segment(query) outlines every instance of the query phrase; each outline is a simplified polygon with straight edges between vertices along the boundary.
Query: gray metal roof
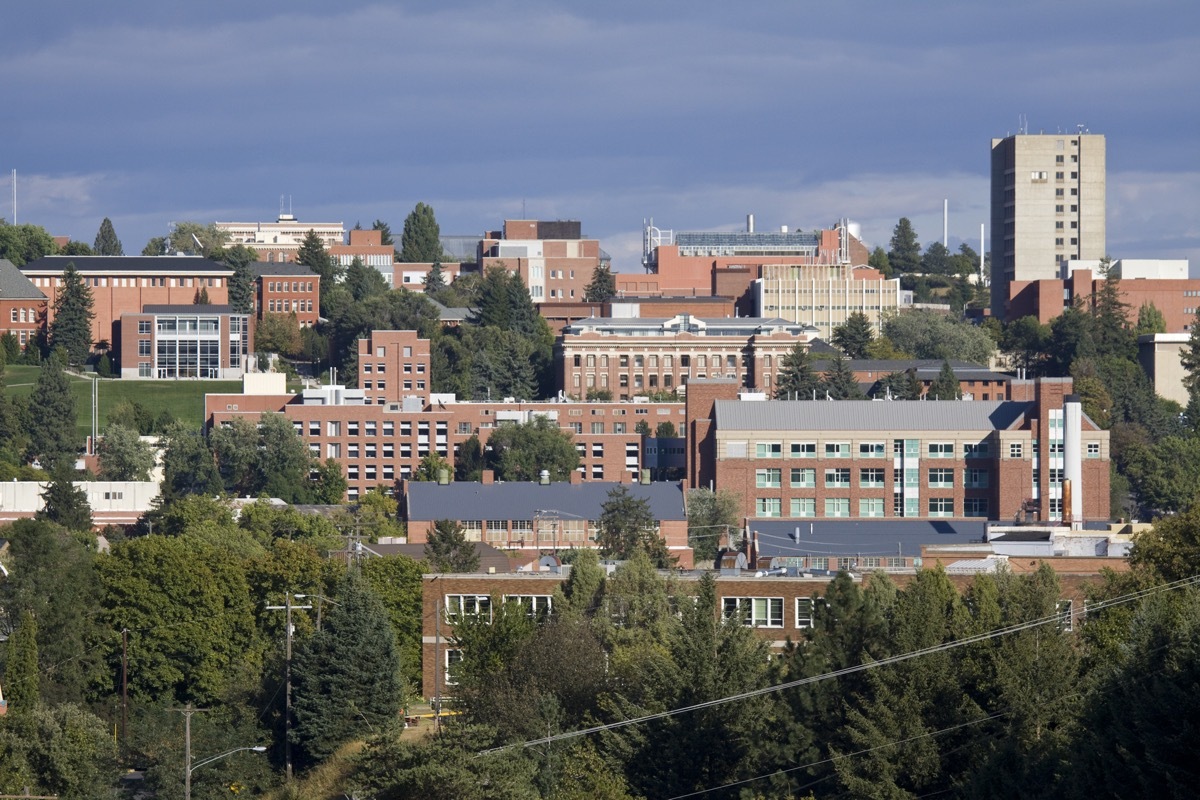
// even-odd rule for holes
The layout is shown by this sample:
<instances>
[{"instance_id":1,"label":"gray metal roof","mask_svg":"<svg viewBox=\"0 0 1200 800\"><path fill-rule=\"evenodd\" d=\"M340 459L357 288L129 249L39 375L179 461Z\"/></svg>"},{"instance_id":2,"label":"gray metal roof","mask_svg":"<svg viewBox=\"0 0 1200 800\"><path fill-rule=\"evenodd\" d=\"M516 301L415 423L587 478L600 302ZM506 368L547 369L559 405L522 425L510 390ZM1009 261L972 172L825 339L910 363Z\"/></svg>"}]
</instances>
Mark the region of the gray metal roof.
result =
<instances>
[{"instance_id":1,"label":"gray metal roof","mask_svg":"<svg viewBox=\"0 0 1200 800\"><path fill-rule=\"evenodd\" d=\"M807 331L816 331L816 327L803 323L792 322L778 317L700 317L682 313L676 317L589 317L576 320L563 332L584 333L596 330L606 330L614 333L650 331L668 333L693 333L703 335L750 335L767 332L784 332L796 334ZM620 303L620 298L614 298L613 302Z\"/></svg>"},{"instance_id":2,"label":"gray metal roof","mask_svg":"<svg viewBox=\"0 0 1200 800\"><path fill-rule=\"evenodd\" d=\"M717 431L743 430L758 431L835 431L976 430L983 431L1012 429L1034 405L1029 402L1013 401L736 401L722 400L715 403Z\"/></svg>"},{"instance_id":3,"label":"gray metal roof","mask_svg":"<svg viewBox=\"0 0 1200 800\"><path fill-rule=\"evenodd\" d=\"M853 359L846 362L852 372L873 372L884 374L914 369L919 376L938 375L944 362L940 359ZM987 379L1005 381L1011 380L1011 376L991 370L985 366L971 362L952 360L948 362L955 375L961 379ZM825 360L814 361L813 367L814 371L825 371L831 362Z\"/></svg>"},{"instance_id":4,"label":"gray metal roof","mask_svg":"<svg viewBox=\"0 0 1200 800\"><path fill-rule=\"evenodd\" d=\"M253 262L248 265L250 270L256 277L273 276L306 276L310 277L316 274L308 266L291 262Z\"/></svg>"},{"instance_id":5,"label":"gray metal roof","mask_svg":"<svg viewBox=\"0 0 1200 800\"><path fill-rule=\"evenodd\" d=\"M234 313L231 306L227 304L207 304L203 305L195 304L150 304L143 306L141 314L230 314Z\"/></svg>"},{"instance_id":6,"label":"gray metal roof","mask_svg":"<svg viewBox=\"0 0 1200 800\"><path fill-rule=\"evenodd\" d=\"M426 521L442 519L467 520L530 520L537 516L551 517L558 511L565 520L578 518L593 520L598 518L610 491L623 484L597 481L574 484L562 482L546 485L530 482L503 482L491 484L458 482L442 485L432 482L411 482L407 484L406 519ZM680 484L672 482L655 482L648 484L625 484L632 497L649 499L651 513L659 520L686 520L683 492Z\"/></svg>"},{"instance_id":7,"label":"gray metal roof","mask_svg":"<svg viewBox=\"0 0 1200 800\"><path fill-rule=\"evenodd\" d=\"M205 258L189 256L44 256L20 268L25 273L47 273L58 274L65 270L68 263L73 263L79 273L104 273L123 272L156 273L184 272L192 274L200 272L225 273L232 274L232 269L224 264Z\"/></svg>"},{"instance_id":8,"label":"gray metal roof","mask_svg":"<svg viewBox=\"0 0 1200 800\"><path fill-rule=\"evenodd\" d=\"M0 299L21 299L46 300L46 295L38 289L34 285L12 262L6 259L0 259Z\"/></svg>"},{"instance_id":9,"label":"gray metal roof","mask_svg":"<svg viewBox=\"0 0 1200 800\"><path fill-rule=\"evenodd\" d=\"M987 520L914 520L892 519L864 520L827 520L793 519L789 520L750 520L749 527L752 535L757 535L759 557L816 556L919 556L921 545L972 544L986 541Z\"/></svg>"}]
</instances>

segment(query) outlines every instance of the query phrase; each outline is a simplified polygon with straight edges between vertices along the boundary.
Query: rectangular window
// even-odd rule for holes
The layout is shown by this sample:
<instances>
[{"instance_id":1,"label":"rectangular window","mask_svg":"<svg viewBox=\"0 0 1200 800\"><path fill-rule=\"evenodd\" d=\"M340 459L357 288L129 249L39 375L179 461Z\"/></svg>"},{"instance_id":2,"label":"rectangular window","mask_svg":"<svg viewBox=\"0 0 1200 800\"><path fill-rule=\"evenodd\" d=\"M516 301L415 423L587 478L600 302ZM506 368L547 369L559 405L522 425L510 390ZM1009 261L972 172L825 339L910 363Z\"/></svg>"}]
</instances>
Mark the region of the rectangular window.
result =
<instances>
[{"instance_id":1,"label":"rectangular window","mask_svg":"<svg viewBox=\"0 0 1200 800\"><path fill-rule=\"evenodd\" d=\"M781 476L782 470L778 468L772 468L768 469L760 469L756 470L756 488L777 488L781 487Z\"/></svg>"},{"instance_id":2,"label":"rectangular window","mask_svg":"<svg viewBox=\"0 0 1200 800\"><path fill-rule=\"evenodd\" d=\"M850 517L850 500L847 498L825 498L825 517Z\"/></svg>"},{"instance_id":3,"label":"rectangular window","mask_svg":"<svg viewBox=\"0 0 1200 800\"><path fill-rule=\"evenodd\" d=\"M884 488L885 484L885 473L883 468L865 468L860 470L860 487L865 488Z\"/></svg>"},{"instance_id":4,"label":"rectangular window","mask_svg":"<svg viewBox=\"0 0 1200 800\"><path fill-rule=\"evenodd\" d=\"M790 448L790 453L792 458L816 458L816 442L801 442L799 443L791 443Z\"/></svg>"},{"instance_id":5,"label":"rectangular window","mask_svg":"<svg viewBox=\"0 0 1200 800\"><path fill-rule=\"evenodd\" d=\"M152 324L150 320L139 320L138 325L138 334L149 334L151 331L151 324Z\"/></svg>"},{"instance_id":6,"label":"rectangular window","mask_svg":"<svg viewBox=\"0 0 1200 800\"><path fill-rule=\"evenodd\" d=\"M1086 457L1090 459L1095 459L1100 457L1100 443L1096 442L1089 442L1086 446Z\"/></svg>"},{"instance_id":7,"label":"rectangular window","mask_svg":"<svg viewBox=\"0 0 1200 800\"><path fill-rule=\"evenodd\" d=\"M490 623L491 617L491 597L487 595L466 595L453 594L445 596L445 609L446 619L451 622L470 617L475 618L486 618Z\"/></svg>"},{"instance_id":8,"label":"rectangular window","mask_svg":"<svg viewBox=\"0 0 1200 800\"><path fill-rule=\"evenodd\" d=\"M754 627L783 628L783 597L727 597L722 599L723 618L727 620L740 620L745 626Z\"/></svg>"},{"instance_id":9,"label":"rectangular window","mask_svg":"<svg viewBox=\"0 0 1200 800\"><path fill-rule=\"evenodd\" d=\"M552 608L552 595L506 595L503 601L507 603L516 603L525 607L526 615L532 619L537 619L548 615Z\"/></svg>"},{"instance_id":10,"label":"rectangular window","mask_svg":"<svg viewBox=\"0 0 1200 800\"><path fill-rule=\"evenodd\" d=\"M794 518L803 517L815 517L816 511L815 498L793 498L790 502L790 516Z\"/></svg>"},{"instance_id":11,"label":"rectangular window","mask_svg":"<svg viewBox=\"0 0 1200 800\"><path fill-rule=\"evenodd\" d=\"M824 481L826 487L847 488L850 486L850 468L832 468L825 470Z\"/></svg>"},{"instance_id":12,"label":"rectangular window","mask_svg":"<svg viewBox=\"0 0 1200 800\"><path fill-rule=\"evenodd\" d=\"M964 503L964 516L969 517L987 518L989 514L989 505L988 498L965 498Z\"/></svg>"},{"instance_id":13,"label":"rectangular window","mask_svg":"<svg viewBox=\"0 0 1200 800\"><path fill-rule=\"evenodd\" d=\"M824 447L826 458L848 458L850 453L849 450L849 443L826 443Z\"/></svg>"},{"instance_id":14,"label":"rectangular window","mask_svg":"<svg viewBox=\"0 0 1200 800\"><path fill-rule=\"evenodd\" d=\"M781 517L781 502L780 498L756 498L756 516L762 518Z\"/></svg>"},{"instance_id":15,"label":"rectangular window","mask_svg":"<svg viewBox=\"0 0 1200 800\"><path fill-rule=\"evenodd\" d=\"M1019 459L1023 457L1023 450L1022 443L1018 442L1009 443L1009 458L1014 459Z\"/></svg>"},{"instance_id":16,"label":"rectangular window","mask_svg":"<svg viewBox=\"0 0 1200 800\"><path fill-rule=\"evenodd\" d=\"M884 498L859 498L859 517L884 517Z\"/></svg>"},{"instance_id":17,"label":"rectangular window","mask_svg":"<svg viewBox=\"0 0 1200 800\"><path fill-rule=\"evenodd\" d=\"M964 458L985 458L989 457L989 442L981 442L979 443L968 443L964 445Z\"/></svg>"},{"instance_id":18,"label":"rectangular window","mask_svg":"<svg viewBox=\"0 0 1200 800\"><path fill-rule=\"evenodd\" d=\"M794 488L815 488L815 474L816 470L813 468L791 468L790 473L790 485Z\"/></svg>"},{"instance_id":19,"label":"rectangular window","mask_svg":"<svg viewBox=\"0 0 1200 800\"><path fill-rule=\"evenodd\" d=\"M951 442L935 442L928 445L928 457L933 458L954 458L954 444Z\"/></svg>"},{"instance_id":20,"label":"rectangular window","mask_svg":"<svg viewBox=\"0 0 1200 800\"><path fill-rule=\"evenodd\" d=\"M139 340L138 345L139 348L138 353L139 356L149 356L152 354L151 345L151 341L147 339L143 340Z\"/></svg>"},{"instance_id":21,"label":"rectangular window","mask_svg":"<svg viewBox=\"0 0 1200 800\"><path fill-rule=\"evenodd\" d=\"M934 468L929 470L928 476L930 488L953 488L954 469L950 468Z\"/></svg>"},{"instance_id":22,"label":"rectangular window","mask_svg":"<svg viewBox=\"0 0 1200 800\"><path fill-rule=\"evenodd\" d=\"M885 446L883 442L874 442L870 443L859 443L859 458L881 458L885 457Z\"/></svg>"},{"instance_id":23,"label":"rectangular window","mask_svg":"<svg viewBox=\"0 0 1200 800\"><path fill-rule=\"evenodd\" d=\"M989 470L984 468L968 468L964 474L964 487L974 489L985 489L989 487Z\"/></svg>"},{"instance_id":24,"label":"rectangular window","mask_svg":"<svg viewBox=\"0 0 1200 800\"><path fill-rule=\"evenodd\" d=\"M777 442L756 443L756 458L782 458L782 443Z\"/></svg>"},{"instance_id":25,"label":"rectangular window","mask_svg":"<svg viewBox=\"0 0 1200 800\"><path fill-rule=\"evenodd\" d=\"M953 498L930 498L928 502L929 517L949 517L953 516Z\"/></svg>"},{"instance_id":26,"label":"rectangular window","mask_svg":"<svg viewBox=\"0 0 1200 800\"><path fill-rule=\"evenodd\" d=\"M796 598L795 605L796 611L795 616L796 624L796 628L811 628L813 624L814 599L810 598Z\"/></svg>"}]
</instances>

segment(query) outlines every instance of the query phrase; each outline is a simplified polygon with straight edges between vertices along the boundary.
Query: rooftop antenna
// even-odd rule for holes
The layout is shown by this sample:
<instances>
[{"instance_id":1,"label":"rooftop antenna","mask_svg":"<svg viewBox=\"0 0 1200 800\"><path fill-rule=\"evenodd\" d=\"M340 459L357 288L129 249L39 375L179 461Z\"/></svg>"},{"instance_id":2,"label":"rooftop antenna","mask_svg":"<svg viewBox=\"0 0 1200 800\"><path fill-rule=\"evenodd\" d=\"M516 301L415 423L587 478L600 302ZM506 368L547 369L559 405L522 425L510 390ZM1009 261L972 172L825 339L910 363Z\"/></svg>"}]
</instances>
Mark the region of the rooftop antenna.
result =
<instances>
[{"instance_id":1,"label":"rooftop antenna","mask_svg":"<svg viewBox=\"0 0 1200 800\"><path fill-rule=\"evenodd\" d=\"M14 167L12 171L12 224L17 226L17 171Z\"/></svg>"},{"instance_id":2,"label":"rooftop antenna","mask_svg":"<svg viewBox=\"0 0 1200 800\"><path fill-rule=\"evenodd\" d=\"M943 214L943 246L948 249L948 198L944 199Z\"/></svg>"}]
</instances>

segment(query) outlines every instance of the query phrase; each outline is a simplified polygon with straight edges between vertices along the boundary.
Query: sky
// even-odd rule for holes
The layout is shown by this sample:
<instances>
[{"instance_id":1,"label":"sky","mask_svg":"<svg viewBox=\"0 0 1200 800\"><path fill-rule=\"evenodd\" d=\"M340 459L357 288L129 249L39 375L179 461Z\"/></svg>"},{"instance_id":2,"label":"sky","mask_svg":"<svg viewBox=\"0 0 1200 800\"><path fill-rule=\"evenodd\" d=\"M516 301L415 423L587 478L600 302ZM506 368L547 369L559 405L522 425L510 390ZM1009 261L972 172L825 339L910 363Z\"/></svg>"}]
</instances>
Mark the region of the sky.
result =
<instances>
[{"instance_id":1,"label":"sky","mask_svg":"<svg viewBox=\"0 0 1200 800\"><path fill-rule=\"evenodd\" d=\"M1086 130L1107 136L1107 245L1113 258L1189 258L1200 275L1200 5L1191 0L1055 0L867 2L608 0L604 2L407 2L212 0L203 2L42 0L5 10L0 49L0 216L13 221L11 173L17 171L15 218L91 244L105 215L131 254L178 221L271 221L284 204L302 221L370 224L381 218L398 234L417 201L433 206L443 233L479 235L509 218L574 219L611 254L617 271L640 271L643 219L672 230L738 230L753 212L757 228L817 229L846 217L861 224L867 244L885 246L899 217L911 219L923 246L941 237L943 200L948 200L950 245L979 244L979 225L988 221L989 141L1026 127L1029 133Z\"/></svg>"}]
</instances>

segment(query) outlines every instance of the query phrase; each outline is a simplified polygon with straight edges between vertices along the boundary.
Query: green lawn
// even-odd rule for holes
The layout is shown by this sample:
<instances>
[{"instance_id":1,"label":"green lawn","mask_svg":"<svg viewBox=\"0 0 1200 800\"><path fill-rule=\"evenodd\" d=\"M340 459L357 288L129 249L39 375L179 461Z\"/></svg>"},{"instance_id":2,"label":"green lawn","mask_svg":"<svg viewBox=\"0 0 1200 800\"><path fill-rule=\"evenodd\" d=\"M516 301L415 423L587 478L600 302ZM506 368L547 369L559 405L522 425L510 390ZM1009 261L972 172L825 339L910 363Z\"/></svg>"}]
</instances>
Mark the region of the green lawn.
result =
<instances>
[{"instance_id":1,"label":"green lawn","mask_svg":"<svg viewBox=\"0 0 1200 800\"><path fill-rule=\"evenodd\" d=\"M101 379L98 392L99 428L103 432L109 410L124 401L136 401L151 411L155 417L165 409L178 419L198 427L203 421L204 395L210 393L241 393L241 381L181 380L177 381ZM6 365L4 378L9 396L26 398L32 393L40 367ZM91 380L69 375L77 403L77 427L82 439L91 434Z\"/></svg>"}]
</instances>

